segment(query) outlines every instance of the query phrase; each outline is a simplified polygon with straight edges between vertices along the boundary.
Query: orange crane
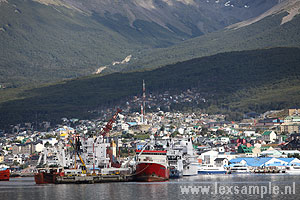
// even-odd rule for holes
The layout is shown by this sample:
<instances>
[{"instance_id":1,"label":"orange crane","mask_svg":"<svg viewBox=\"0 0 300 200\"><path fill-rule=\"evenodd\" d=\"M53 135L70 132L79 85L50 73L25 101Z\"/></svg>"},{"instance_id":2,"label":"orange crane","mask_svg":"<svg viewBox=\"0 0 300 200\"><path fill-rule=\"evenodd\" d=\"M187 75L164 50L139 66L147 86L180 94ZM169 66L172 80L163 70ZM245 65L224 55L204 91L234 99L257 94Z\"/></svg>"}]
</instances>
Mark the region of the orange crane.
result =
<instances>
[{"instance_id":1,"label":"orange crane","mask_svg":"<svg viewBox=\"0 0 300 200\"><path fill-rule=\"evenodd\" d=\"M117 117L120 112L122 112L122 110L118 108L116 112L113 116L108 122L105 127L104 127L100 133L104 138L112 129L112 125L116 120Z\"/></svg>"}]
</instances>

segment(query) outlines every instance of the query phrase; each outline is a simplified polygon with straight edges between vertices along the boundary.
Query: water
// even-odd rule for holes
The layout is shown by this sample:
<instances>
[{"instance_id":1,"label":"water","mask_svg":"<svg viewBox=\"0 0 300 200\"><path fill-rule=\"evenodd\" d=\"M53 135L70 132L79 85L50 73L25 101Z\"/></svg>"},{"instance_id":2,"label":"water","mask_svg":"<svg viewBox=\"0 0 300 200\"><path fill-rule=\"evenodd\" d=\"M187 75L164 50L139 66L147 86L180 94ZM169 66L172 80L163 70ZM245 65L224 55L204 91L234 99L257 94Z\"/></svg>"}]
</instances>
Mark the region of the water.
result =
<instances>
[{"instance_id":1,"label":"water","mask_svg":"<svg viewBox=\"0 0 300 200\"><path fill-rule=\"evenodd\" d=\"M245 200L250 199L270 199L295 200L300 199L300 176L293 176L281 174L271 175L262 175L248 174L246 175L201 175L171 180L167 182L139 183L135 182L117 183L85 184L57 185L52 184L44 185L36 185L33 178L29 177L23 178L11 178L9 182L0 182L0 200L42 200L46 199L57 200L91 200L112 199L121 200L144 199L157 199L161 200L168 199L174 200L179 199L230 199L241 199ZM255 185L257 190L252 190Z\"/></svg>"}]
</instances>

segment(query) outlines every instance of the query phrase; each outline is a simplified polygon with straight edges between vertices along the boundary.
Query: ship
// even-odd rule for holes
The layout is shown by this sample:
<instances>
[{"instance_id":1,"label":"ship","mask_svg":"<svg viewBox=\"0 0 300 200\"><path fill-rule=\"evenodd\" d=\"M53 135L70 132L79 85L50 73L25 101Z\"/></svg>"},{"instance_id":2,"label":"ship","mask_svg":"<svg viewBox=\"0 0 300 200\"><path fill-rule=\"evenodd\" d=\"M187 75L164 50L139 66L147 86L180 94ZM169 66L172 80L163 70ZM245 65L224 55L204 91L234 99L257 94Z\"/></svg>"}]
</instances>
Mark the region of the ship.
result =
<instances>
[{"instance_id":1,"label":"ship","mask_svg":"<svg viewBox=\"0 0 300 200\"><path fill-rule=\"evenodd\" d=\"M181 178L183 175L183 161L182 148L180 147L175 146L173 141L171 139L170 143L172 144L168 144L167 153L168 162L170 171L170 179L179 178Z\"/></svg>"},{"instance_id":2,"label":"ship","mask_svg":"<svg viewBox=\"0 0 300 200\"><path fill-rule=\"evenodd\" d=\"M56 180L56 177L60 176L64 176L64 172L59 168L41 168L43 169L38 169L38 171L39 172L35 173L34 177L36 184L54 184Z\"/></svg>"},{"instance_id":3,"label":"ship","mask_svg":"<svg viewBox=\"0 0 300 200\"><path fill-rule=\"evenodd\" d=\"M10 170L6 168L2 168L1 170L0 168L0 181L9 181L10 175Z\"/></svg>"},{"instance_id":4,"label":"ship","mask_svg":"<svg viewBox=\"0 0 300 200\"><path fill-rule=\"evenodd\" d=\"M136 162L136 170L133 176L133 180L135 181L152 182L161 181L165 181L169 180L170 173L167 158L167 151L163 150L136 150L136 153L139 153L139 155Z\"/></svg>"},{"instance_id":5,"label":"ship","mask_svg":"<svg viewBox=\"0 0 300 200\"><path fill-rule=\"evenodd\" d=\"M198 175L198 172L200 165L198 161L196 152L194 148L192 139L190 138L186 138L180 141L180 146L182 146L183 150L183 176L193 176Z\"/></svg>"}]
</instances>

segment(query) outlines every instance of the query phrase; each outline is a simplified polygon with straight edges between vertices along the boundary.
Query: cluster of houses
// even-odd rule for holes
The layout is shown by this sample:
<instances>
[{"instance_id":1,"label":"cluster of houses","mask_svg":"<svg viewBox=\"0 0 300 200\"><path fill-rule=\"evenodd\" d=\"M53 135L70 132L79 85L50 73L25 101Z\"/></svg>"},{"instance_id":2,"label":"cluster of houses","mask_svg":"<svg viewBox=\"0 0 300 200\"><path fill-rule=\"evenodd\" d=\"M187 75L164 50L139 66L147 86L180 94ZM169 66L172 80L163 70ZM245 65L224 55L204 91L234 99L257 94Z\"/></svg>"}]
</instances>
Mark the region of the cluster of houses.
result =
<instances>
[{"instance_id":1,"label":"cluster of houses","mask_svg":"<svg viewBox=\"0 0 300 200\"><path fill-rule=\"evenodd\" d=\"M300 155L300 136L299 132L300 122L300 109L288 109L288 115L284 118L271 118L267 115L255 116L255 118L249 117L239 122L225 121L225 115L210 115L202 113L190 113L168 112L159 111L146 113L143 118L139 112L131 113L119 114L111 132L110 137L114 138L115 144L116 152L129 152L134 150L148 138L152 135L161 140L169 140L172 138L192 138L195 150L201 157L201 162L210 163L216 160L216 164L228 164L236 162L246 162L250 166L252 162L250 158L264 158L264 165L271 163L278 162L285 164L291 162ZM60 142L70 148L69 138L73 138L77 133L88 137L92 137L98 134L106 123L102 120L84 120L63 118L61 124L51 128L50 124L46 122L44 124L45 131L34 130L33 126L28 124L13 126L13 133L4 133L0 134L0 163L16 167L26 167L29 165L34 165L37 161L41 152L46 148L55 148ZM212 156L213 160L208 157Z\"/></svg>"}]
</instances>

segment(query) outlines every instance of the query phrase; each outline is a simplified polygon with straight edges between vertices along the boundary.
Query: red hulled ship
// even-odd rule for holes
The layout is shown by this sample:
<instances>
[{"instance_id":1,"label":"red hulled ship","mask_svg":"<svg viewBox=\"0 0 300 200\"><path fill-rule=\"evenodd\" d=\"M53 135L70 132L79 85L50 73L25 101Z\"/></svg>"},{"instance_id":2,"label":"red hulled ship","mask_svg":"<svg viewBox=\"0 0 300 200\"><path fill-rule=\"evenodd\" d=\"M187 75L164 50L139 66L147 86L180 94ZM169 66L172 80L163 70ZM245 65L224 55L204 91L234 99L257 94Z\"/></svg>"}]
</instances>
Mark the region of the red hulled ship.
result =
<instances>
[{"instance_id":1,"label":"red hulled ship","mask_svg":"<svg viewBox=\"0 0 300 200\"><path fill-rule=\"evenodd\" d=\"M9 181L10 175L10 170L5 168L4 169L0 169L0 181Z\"/></svg>"},{"instance_id":2,"label":"red hulled ship","mask_svg":"<svg viewBox=\"0 0 300 200\"><path fill-rule=\"evenodd\" d=\"M141 151L143 150L136 150L136 153L140 153L136 165L136 170L134 176L134 180L137 181L143 181L147 182L158 181L164 181L169 180L169 169L167 159L167 151L147 150Z\"/></svg>"},{"instance_id":3,"label":"red hulled ship","mask_svg":"<svg viewBox=\"0 0 300 200\"><path fill-rule=\"evenodd\" d=\"M63 173L60 169L54 168L52 169L40 169L39 168L38 173L36 173L34 177L35 179L36 184L50 184L55 183L56 177L60 176L64 176L64 171Z\"/></svg>"}]
</instances>

